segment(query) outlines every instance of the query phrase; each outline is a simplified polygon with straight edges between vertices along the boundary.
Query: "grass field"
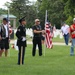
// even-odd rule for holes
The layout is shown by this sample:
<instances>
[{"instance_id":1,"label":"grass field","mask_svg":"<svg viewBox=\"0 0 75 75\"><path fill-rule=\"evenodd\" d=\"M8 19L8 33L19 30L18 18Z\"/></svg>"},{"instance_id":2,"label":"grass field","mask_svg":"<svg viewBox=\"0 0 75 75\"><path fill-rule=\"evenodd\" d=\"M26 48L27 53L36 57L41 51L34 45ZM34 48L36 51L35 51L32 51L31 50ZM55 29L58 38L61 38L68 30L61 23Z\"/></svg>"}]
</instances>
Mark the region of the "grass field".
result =
<instances>
[{"instance_id":1,"label":"grass field","mask_svg":"<svg viewBox=\"0 0 75 75\"><path fill-rule=\"evenodd\" d=\"M60 39L58 35L56 38L53 38L53 42L60 42L64 43L64 38Z\"/></svg>"},{"instance_id":2,"label":"grass field","mask_svg":"<svg viewBox=\"0 0 75 75\"><path fill-rule=\"evenodd\" d=\"M27 49L26 47L25 63L24 65L17 65L17 53L19 53L15 50L11 48L10 49L10 57L5 58L3 54L3 56L4 57L0 58L0 75L75 75L75 56L71 56L69 55L70 47L71 46L54 46L54 48L52 49L46 49L46 56L43 56L39 57L38 55L38 51L37 49L36 56L34 57L32 57L32 52L31 48L32 50L32 45L28 45Z\"/></svg>"}]
</instances>

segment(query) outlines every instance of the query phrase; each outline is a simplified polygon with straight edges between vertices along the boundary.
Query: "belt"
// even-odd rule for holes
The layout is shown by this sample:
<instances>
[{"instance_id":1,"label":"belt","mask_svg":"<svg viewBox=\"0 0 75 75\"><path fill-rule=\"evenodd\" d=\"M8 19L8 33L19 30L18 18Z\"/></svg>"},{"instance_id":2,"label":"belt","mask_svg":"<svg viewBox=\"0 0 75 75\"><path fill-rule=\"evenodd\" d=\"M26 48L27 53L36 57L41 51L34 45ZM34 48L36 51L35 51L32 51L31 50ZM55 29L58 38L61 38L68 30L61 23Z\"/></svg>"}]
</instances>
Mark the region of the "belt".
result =
<instances>
[{"instance_id":1,"label":"belt","mask_svg":"<svg viewBox=\"0 0 75 75\"><path fill-rule=\"evenodd\" d=\"M22 35L22 39L24 37L25 38L27 37L23 36Z\"/></svg>"},{"instance_id":2,"label":"belt","mask_svg":"<svg viewBox=\"0 0 75 75\"><path fill-rule=\"evenodd\" d=\"M68 32L67 34L63 34L65 35L69 34Z\"/></svg>"},{"instance_id":3,"label":"belt","mask_svg":"<svg viewBox=\"0 0 75 75\"><path fill-rule=\"evenodd\" d=\"M2 39L7 39L9 37L2 37Z\"/></svg>"}]
</instances>

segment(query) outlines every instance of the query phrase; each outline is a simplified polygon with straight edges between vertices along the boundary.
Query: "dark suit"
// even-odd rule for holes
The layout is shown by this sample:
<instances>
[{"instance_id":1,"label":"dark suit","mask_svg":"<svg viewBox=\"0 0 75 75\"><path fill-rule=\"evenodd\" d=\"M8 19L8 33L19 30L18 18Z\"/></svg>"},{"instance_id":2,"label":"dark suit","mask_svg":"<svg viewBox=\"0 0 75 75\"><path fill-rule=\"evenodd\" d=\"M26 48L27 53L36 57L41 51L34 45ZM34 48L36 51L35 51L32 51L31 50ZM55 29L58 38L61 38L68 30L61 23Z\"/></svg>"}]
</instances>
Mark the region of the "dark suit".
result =
<instances>
[{"instance_id":1,"label":"dark suit","mask_svg":"<svg viewBox=\"0 0 75 75\"><path fill-rule=\"evenodd\" d=\"M18 58L18 64L20 64L21 53L22 55L22 64L24 64L24 58L25 52L25 48L27 45L26 44L26 40L24 41L22 41L23 37L27 38L26 37L26 31L25 26L21 25L20 25L17 30L16 35L18 39L17 40L17 45L19 49Z\"/></svg>"}]
</instances>

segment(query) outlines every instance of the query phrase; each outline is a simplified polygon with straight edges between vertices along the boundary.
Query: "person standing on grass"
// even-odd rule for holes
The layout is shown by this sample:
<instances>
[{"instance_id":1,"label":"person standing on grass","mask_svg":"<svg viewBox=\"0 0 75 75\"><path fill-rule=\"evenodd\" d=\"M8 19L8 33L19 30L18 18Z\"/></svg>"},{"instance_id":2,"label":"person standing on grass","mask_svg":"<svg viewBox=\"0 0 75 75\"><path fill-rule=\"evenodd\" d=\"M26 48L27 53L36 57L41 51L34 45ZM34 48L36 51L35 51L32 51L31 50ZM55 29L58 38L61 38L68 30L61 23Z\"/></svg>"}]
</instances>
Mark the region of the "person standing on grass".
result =
<instances>
[{"instance_id":1,"label":"person standing on grass","mask_svg":"<svg viewBox=\"0 0 75 75\"><path fill-rule=\"evenodd\" d=\"M63 22L61 29L65 42L66 45L68 45L69 39L69 26L64 23Z\"/></svg>"},{"instance_id":2,"label":"person standing on grass","mask_svg":"<svg viewBox=\"0 0 75 75\"><path fill-rule=\"evenodd\" d=\"M36 47L38 44L39 52L39 56L42 56L42 41L41 43L42 37L42 32L43 34L44 30L43 31L40 25L40 20L39 19L35 19L35 24L32 28L33 32L33 45L32 52L32 56L35 56L36 52Z\"/></svg>"},{"instance_id":3,"label":"person standing on grass","mask_svg":"<svg viewBox=\"0 0 75 75\"><path fill-rule=\"evenodd\" d=\"M1 44L0 57L1 57L3 52L5 51L5 57L7 57L9 46L9 32L8 19L7 18L3 18L3 23L0 27L0 46Z\"/></svg>"},{"instance_id":4,"label":"person standing on grass","mask_svg":"<svg viewBox=\"0 0 75 75\"><path fill-rule=\"evenodd\" d=\"M26 40L26 30L25 26L26 24L25 17L24 17L19 20L20 24L20 25L17 30L16 34L17 38L17 45L19 50L18 57L18 65L21 65L22 64L23 66L24 62L25 51L26 45L27 47Z\"/></svg>"},{"instance_id":5,"label":"person standing on grass","mask_svg":"<svg viewBox=\"0 0 75 75\"><path fill-rule=\"evenodd\" d=\"M74 55L74 51L75 39L75 17L73 20L73 23L70 27L70 40L71 44L70 55L73 56Z\"/></svg>"}]
</instances>

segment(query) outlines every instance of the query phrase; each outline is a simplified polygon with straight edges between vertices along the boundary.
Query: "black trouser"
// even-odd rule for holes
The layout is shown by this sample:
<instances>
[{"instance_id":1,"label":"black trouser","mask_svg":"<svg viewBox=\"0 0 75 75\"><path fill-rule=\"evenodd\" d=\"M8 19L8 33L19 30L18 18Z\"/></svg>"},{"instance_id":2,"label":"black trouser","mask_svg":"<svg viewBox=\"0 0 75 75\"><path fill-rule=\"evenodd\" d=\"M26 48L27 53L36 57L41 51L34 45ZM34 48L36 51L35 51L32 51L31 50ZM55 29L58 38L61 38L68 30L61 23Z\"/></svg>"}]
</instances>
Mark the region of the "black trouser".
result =
<instances>
[{"instance_id":1,"label":"black trouser","mask_svg":"<svg viewBox=\"0 0 75 75\"><path fill-rule=\"evenodd\" d=\"M35 37L34 39L33 37L33 46L32 55L35 56L36 50L36 45L38 45L39 51L39 56L43 55L42 54L42 47L41 38L39 38Z\"/></svg>"},{"instance_id":2,"label":"black trouser","mask_svg":"<svg viewBox=\"0 0 75 75\"><path fill-rule=\"evenodd\" d=\"M19 50L18 57L18 64L20 64L21 58L21 51L22 53L22 64L24 64L24 60L25 50L25 46L18 46Z\"/></svg>"},{"instance_id":3,"label":"black trouser","mask_svg":"<svg viewBox=\"0 0 75 75\"><path fill-rule=\"evenodd\" d=\"M2 49L8 50L9 48L9 38L4 38L6 39L2 39L0 42L1 42L1 49L4 50Z\"/></svg>"}]
</instances>

